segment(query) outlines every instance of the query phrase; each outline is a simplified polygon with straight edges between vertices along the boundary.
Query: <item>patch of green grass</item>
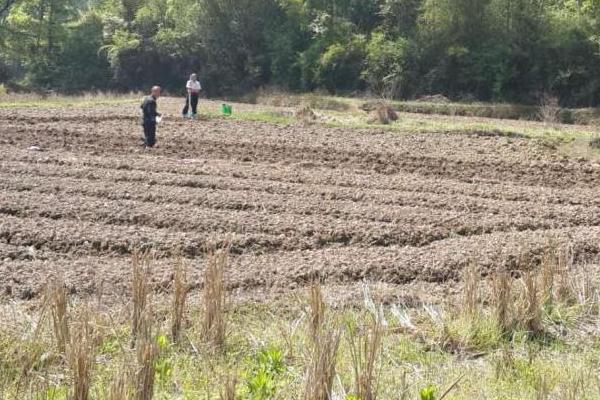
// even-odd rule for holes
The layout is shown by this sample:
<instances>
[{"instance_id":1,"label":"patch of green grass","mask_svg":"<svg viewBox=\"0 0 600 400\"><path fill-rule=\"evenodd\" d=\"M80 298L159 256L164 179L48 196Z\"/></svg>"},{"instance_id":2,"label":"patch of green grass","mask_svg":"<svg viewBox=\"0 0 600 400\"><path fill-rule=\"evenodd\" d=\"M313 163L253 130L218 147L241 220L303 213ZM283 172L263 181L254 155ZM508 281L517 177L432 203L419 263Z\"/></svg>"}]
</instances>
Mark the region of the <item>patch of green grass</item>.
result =
<instances>
[{"instance_id":1,"label":"patch of green grass","mask_svg":"<svg viewBox=\"0 0 600 400\"><path fill-rule=\"evenodd\" d=\"M248 121L263 122L275 124L290 124L295 122L295 118L292 116L281 112L264 111L260 112L245 112L237 113L232 116L233 119L243 120Z\"/></svg>"},{"instance_id":2,"label":"patch of green grass","mask_svg":"<svg viewBox=\"0 0 600 400\"><path fill-rule=\"evenodd\" d=\"M234 111L233 114L229 116L225 116L220 113L212 111L204 112L201 116L212 119L216 118L223 119L228 119L240 121L244 121L261 122L279 125L291 124L297 121L293 116L283 112L271 111L258 111L254 112L250 111Z\"/></svg>"}]
</instances>

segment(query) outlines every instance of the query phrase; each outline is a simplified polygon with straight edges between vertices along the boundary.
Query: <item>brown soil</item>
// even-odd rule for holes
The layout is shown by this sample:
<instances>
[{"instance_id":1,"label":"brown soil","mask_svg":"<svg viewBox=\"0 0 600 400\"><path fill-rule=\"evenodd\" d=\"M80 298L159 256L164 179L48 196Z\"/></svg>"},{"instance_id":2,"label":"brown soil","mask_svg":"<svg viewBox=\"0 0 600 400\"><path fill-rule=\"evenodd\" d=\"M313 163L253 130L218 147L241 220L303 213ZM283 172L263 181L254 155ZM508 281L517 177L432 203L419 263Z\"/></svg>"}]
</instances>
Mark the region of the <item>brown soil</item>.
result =
<instances>
[{"instance_id":1,"label":"brown soil","mask_svg":"<svg viewBox=\"0 0 600 400\"><path fill-rule=\"evenodd\" d=\"M534 140L471 133L407 134L298 125L281 126L224 119L193 121L177 119L179 104L166 100L167 117L158 132L159 148L145 153L138 144L140 135L135 106L44 110L0 110L0 299L35 299L49 274L62 274L74 294L125 294L130 277L130 252L136 247L154 248L157 253L155 287L167 289L176 248L192 261L194 285L199 286L203 245L210 240L231 240L234 254L228 276L229 287L239 293L277 294L302 287L317 278L330 285L355 291L357 282L367 280L385 286L386 291L400 296L412 287L440 288L441 295L455 287L464 266L475 261L485 275L498 268L519 268L517 261L524 253L538 258L550 237L572 248L576 263L595 262L600 251L600 164L589 161L567 159Z\"/></svg>"}]
</instances>

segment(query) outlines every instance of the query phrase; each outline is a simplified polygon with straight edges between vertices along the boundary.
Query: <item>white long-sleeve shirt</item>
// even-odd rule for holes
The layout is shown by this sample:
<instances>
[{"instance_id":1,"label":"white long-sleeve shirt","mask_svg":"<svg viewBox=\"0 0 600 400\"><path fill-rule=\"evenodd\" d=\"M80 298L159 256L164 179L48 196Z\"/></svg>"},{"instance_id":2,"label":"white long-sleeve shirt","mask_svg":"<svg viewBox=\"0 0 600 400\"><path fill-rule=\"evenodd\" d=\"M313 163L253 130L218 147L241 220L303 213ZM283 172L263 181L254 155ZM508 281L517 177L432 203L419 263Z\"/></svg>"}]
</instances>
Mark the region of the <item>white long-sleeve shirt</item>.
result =
<instances>
[{"instance_id":1,"label":"white long-sleeve shirt","mask_svg":"<svg viewBox=\"0 0 600 400\"><path fill-rule=\"evenodd\" d=\"M199 81L197 80L195 81L189 80L186 85L186 88L192 92L193 93L198 93L201 89L201 85Z\"/></svg>"}]
</instances>

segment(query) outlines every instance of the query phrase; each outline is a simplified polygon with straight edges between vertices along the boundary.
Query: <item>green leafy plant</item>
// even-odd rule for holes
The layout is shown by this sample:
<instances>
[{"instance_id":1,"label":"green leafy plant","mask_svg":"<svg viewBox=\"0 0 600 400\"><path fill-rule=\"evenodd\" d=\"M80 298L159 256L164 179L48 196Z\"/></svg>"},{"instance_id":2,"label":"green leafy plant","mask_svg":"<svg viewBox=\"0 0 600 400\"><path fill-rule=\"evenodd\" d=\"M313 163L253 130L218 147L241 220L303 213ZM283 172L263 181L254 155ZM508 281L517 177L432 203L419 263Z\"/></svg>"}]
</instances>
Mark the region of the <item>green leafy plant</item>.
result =
<instances>
[{"instance_id":1,"label":"green leafy plant","mask_svg":"<svg viewBox=\"0 0 600 400\"><path fill-rule=\"evenodd\" d=\"M425 388L421 389L419 393L420 399L421 400L436 400L436 394L437 390L434 386L430 385Z\"/></svg>"},{"instance_id":2,"label":"green leafy plant","mask_svg":"<svg viewBox=\"0 0 600 400\"><path fill-rule=\"evenodd\" d=\"M173 365L171 360L167 357L167 353L170 347L170 343L168 337L165 335L159 335L156 339L156 346L158 351L159 357L155 364L155 373L157 377L158 382L162 385L166 384L172 376L173 370Z\"/></svg>"},{"instance_id":3,"label":"green leafy plant","mask_svg":"<svg viewBox=\"0 0 600 400\"><path fill-rule=\"evenodd\" d=\"M253 400L264 400L273 398L277 389L277 382L278 378L285 370L285 366L281 350L275 347L267 347L258 352L254 361L254 366L246 382L249 398Z\"/></svg>"}]
</instances>

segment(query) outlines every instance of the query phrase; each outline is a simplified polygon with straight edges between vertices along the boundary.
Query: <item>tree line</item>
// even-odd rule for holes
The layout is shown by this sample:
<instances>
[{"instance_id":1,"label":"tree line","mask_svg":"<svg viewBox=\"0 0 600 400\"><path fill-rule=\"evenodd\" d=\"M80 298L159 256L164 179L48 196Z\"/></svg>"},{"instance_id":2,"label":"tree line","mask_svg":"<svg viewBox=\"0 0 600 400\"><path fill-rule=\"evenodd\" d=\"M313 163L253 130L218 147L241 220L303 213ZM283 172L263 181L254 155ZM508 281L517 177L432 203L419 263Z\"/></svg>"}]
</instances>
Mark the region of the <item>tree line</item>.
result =
<instances>
[{"instance_id":1,"label":"tree line","mask_svg":"<svg viewBox=\"0 0 600 400\"><path fill-rule=\"evenodd\" d=\"M172 91L179 90L190 71L198 72L208 95L236 95L267 85L293 91L323 90L340 94L363 92L397 98L413 98L429 94L443 94L451 99L532 103L547 95L557 97L563 106L594 106L600 104L600 0L0 0L0 81L15 88L65 91L142 89L158 82Z\"/></svg>"}]
</instances>

